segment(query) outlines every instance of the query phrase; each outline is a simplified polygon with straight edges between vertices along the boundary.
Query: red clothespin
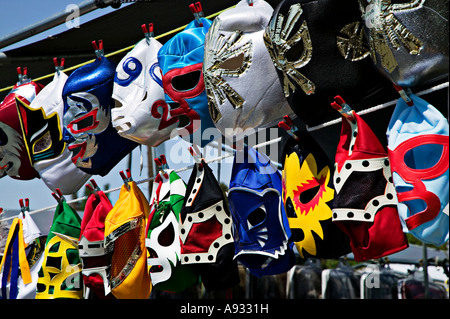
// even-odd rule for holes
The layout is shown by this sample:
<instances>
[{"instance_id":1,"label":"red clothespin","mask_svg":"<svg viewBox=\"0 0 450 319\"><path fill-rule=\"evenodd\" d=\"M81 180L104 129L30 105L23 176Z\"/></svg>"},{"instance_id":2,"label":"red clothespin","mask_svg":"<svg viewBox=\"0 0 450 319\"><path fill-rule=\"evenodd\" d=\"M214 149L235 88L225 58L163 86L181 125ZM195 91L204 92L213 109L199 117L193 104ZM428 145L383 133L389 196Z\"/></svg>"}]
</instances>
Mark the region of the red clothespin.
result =
<instances>
[{"instance_id":1,"label":"red clothespin","mask_svg":"<svg viewBox=\"0 0 450 319\"><path fill-rule=\"evenodd\" d=\"M144 33L145 37L147 41L148 44L149 42L151 37L152 38L154 35L153 29L154 31L153 23L149 23L147 28L146 24L142 24L141 27L141 28Z\"/></svg>"},{"instance_id":2,"label":"red clothespin","mask_svg":"<svg viewBox=\"0 0 450 319\"><path fill-rule=\"evenodd\" d=\"M291 136L296 140L299 140L299 138L295 133L298 129L297 127L289 116L290 115L287 115L283 116L283 121L280 121L278 124L279 127L283 129Z\"/></svg>"},{"instance_id":3,"label":"red clothespin","mask_svg":"<svg viewBox=\"0 0 450 319\"><path fill-rule=\"evenodd\" d=\"M58 63L58 60L56 56L55 58L54 56L53 61L55 67L55 71L59 74L60 71L64 69L65 58L61 58L61 63Z\"/></svg>"},{"instance_id":4,"label":"red clothespin","mask_svg":"<svg viewBox=\"0 0 450 319\"><path fill-rule=\"evenodd\" d=\"M66 200L65 199L60 189L58 188L56 188L55 192L52 193L52 195L58 203L61 203Z\"/></svg>"},{"instance_id":5,"label":"red clothespin","mask_svg":"<svg viewBox=\"0 0 450 319\"><path fill-rule=\"evenodd\" d=\"M354 110L345 102L341 96L338 95L334 97L335 101L331 103L331 106L336 110L341 113L341 115L345 117L348 121L355 122L354 114Z\"/></svg>"},{"instance_id":6,"label":"red clothespin","mask_svg":"<svg viewBox=\"0 0 450 319\"><path fill-rule=\"evenodd\" d=\"M102 40L98 40L98 46L95 40L91 42L96 54L97 58L101 59L104 54L103 43L103 41Z\"/></svg>"},{"instance_id":7,"label":"red clothespin","mask_svg":"<svg viewBox=\"0 0 450 319\"><path fill-rule=\"evenodd\" d=\"M253 0L247 0L249 6L253 6Z\"/></svg>"},{"instance_id":8,"label":"red clothespin","mask_svg":"<svg viewBox=\"0 0 450 319\"><path fill-rule=\"evenodd\" d=\"M194 16L195 19L201 28L203 25L203 24L201 20L202 17L204 17L203 10L202 12L202 7L200 2L196 2L189 5L189 7Z\"/></svg>"},{"instance_id":9,"label":"red clothespin","mask_svg":"<svg viewBox=\"0 0 450 319\"><path fill-rule=\"evenodd\" d=\"M131 173L130 169L126 169L126 176L124 172L125 171L120 171L119 173L124 183L124 184L128 190L130 190L130 186L127 183L132 181Z\"/></svg>"},{"instance_id":10,"label":"red clothespin","mask_svg":"<svg viewBox=\"0 0 450 319\"><path fill-rule=\"evenodd\" d=\"M23 70L21 67L17 67L16 70L18 74L19 84L22 84L28 81L30 80L27 77L27 67L23 67Z\"/></svg>"},{"instance_id":11,"label":"red clothespin","mask_svg":"<svg viewBox=\"0 0 450 319\"><path fill-rule=\"evenodd\" d=\"M189 147L189 151L191 155L194 159L195 163L197 164L199 168L201 168L203 167L202 160L202 155L197 145L193 143L191 147Z\"/></svg>"},{"instance_id":12,"label":"red clothespin","mask_svg":"<svg viewBox=\"0 0 450 319\"><path fill-rule=\"evenodd\" d=\"M395 89L407 104L407 105L412 106L414 105L413 101L412 101L407 92L404 88L395 84L393 84L393 85ZM409 90L408 88L407 90Z\"/></svg>"},{"instance_id":13,"label":"red clothespin","mask_svg":"<svg viewBox=\"0 0 450 319\"><path fill-rule=\"evenodd\" d=\"M169 168L166 158L164 154L161 154L159 158L155 158L154 160L157 166L159 167L160 171L160 175L163 175L167 180L169 177L169 176L165 170Z\"/></svg>"},{"instance_id":14,"label":"red clothespin","mask_svg":"<svg viewBox=\"0 0 450 319\"><path fill-rule=\"evenodd\" d=\"M97 196L98 196L98 193L97 193L100 189L97 184L95 180L94 179L90 179L90 183L89 183L85 185L91 192Z\"/></svg>"},{"instance_id":15,"label":"red clothespin","mask_svg":"<svg viewBox=\"0 0 450 319\"><path fill-rule=\"evenodd\" d=\"M19 199L19 203L21 208L21 211L23 215L24 218L25 216L25 211L29 212L29 198L25 198L25 204L23 199Z\"/></svg>"}]
</instances>

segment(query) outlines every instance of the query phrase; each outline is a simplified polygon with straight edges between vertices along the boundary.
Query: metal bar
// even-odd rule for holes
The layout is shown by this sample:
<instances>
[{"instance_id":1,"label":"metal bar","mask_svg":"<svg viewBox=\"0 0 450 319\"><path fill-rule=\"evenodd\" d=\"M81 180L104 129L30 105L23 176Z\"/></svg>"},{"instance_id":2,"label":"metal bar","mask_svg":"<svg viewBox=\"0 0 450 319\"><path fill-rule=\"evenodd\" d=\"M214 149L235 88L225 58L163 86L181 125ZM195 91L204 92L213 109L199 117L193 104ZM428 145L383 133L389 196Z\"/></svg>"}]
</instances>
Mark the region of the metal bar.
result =
<instances>
[{"instance_id":1,"label":"metal bar","mask_svg":"<svg viewBox=\"0 0 450 319\"><path fill-rule=\"evenodd\" d=\"M0 49L23 40L47 30L66 22L67 17L73 13L71 12L63 11L50 17L24 28L5 36L0 38ZM79 11L80 16L95 10L99 8L96 5L94 0L85 0L78 5ZM103 0L104 3L109 5L114 0Z\"/></svg>"}]
</instances>

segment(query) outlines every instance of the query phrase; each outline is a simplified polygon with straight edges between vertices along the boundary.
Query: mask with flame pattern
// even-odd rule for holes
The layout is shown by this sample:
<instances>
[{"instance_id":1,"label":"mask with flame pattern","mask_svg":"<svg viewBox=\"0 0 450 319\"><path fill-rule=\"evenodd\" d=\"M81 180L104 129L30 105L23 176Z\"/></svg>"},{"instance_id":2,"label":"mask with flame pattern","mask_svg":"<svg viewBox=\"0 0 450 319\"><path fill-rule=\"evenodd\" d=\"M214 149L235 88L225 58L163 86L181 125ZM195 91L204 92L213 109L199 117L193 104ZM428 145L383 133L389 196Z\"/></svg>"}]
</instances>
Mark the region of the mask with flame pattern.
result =
<instances>
[{"instance_id":1,"label":"mask with flame pattern","mask_svg":"<svg viewBox=\"0 0 450 319\"><path fill-rule=\"evenodd\" d=\"M91 289L95 296L101 299L105 299L112 298L112 294L110 294L109 277L109 265L104 243L104 238L105 220L109 212L112 210L113 206L104 192L97 188L88 198L86 202L84 213L81 223L81 229L79 243L78 241L79 254L81 258L83 281L85 286Z\"/></svg>"},{"instance_id":2,"label":"mask with flame pattern","mask_svg":"<svg viewBox=\"0 0 450 319\"><path fill-rule=\"evenodd\" d=\"M194 271L190 265L182 265L180 260L181 256L181 250L179 232L179 215L182 207L186 189L186 185L174 170L165 170L164 173L160 173L153 184L153 193L151 199L151 210L146 232L147 236L146 241L146 245L149 255L147 262L151 279L154 289L172 292L179 292L195 285L199 282L199 276Z\"/></svg>"},{"instance_id":3,"label":"mask with flame pattern","mask_svg":"<svg viewBox=\"0 0 450 319\"><path fill-rule=\"evenodd\" d=\"M449 52L448 39L441 35L449 33L448 16L449 12L448 1L418 0L405 0L401 1L385 0L359 0L365 32L369 40L371 57L377 69L390 80L400 86L409 87L425 84L432 81L448 77L449 61Z\"/></svg>"},{"instance_id":4,"label":"mask with flame pattern","mask_svg":"<svg viewBox=\"0 0 450 319\"><path fill-rule=\"evenodd\" d=\"M189 137L196 132L201 134L201 146L204 146L213 139L203 139L203 132L208 129L214 128L214 124L211 119L208 109L208 101L206 95L204 80L204 75L202 70L204 55L204 48L205 36L211 25L211 21L204 18L200 18L201 24L196 20L188 24L184 30L178 33L164 44L158 52L158 59L162 74L162 80L166 101L170 108L170 116L179 119L178 128L181 136Z\"/></svg>"},{"instance_id":5,"label":"mask with flame pattern","mask_svg":"<svg viewBox=\"0 0 450 319\"><path fill-rule=\"evenodd\" d=\"M282 197L292 235L291 237L296 246L297 250L302 258L312 257L317 258L337 258L351 251L347 235L336 225L332 221L332 209L335 192L333 188L331 174L332 176L331 164L328 158L320 146L307 131L294 132L298 139L290 137L285 141L283 153L283 169L282 173L283 191Z\"/></svg>"},{"instance_id":6,"label":"mask with flame pattern","mask_svg":"<svg viewBox=\"0 0 450 319\"><path fill-rule=\"evenodd\" d=\"M55 299L60 298L79 299L83 299L83 285L81 271L81 262L78 249L78 239L80 235L80 231L81 219L75 210L62 199L57 206L51 227L45 245L44 260L38 274L39 276L36 289L36 299Z\"/></svg>"},{"instance_id":7,"label":"mask with flame pattern","mask_svg":"<svg viewBox=\"0 0 450 319\"><path fill-rule=\"evenodd\" d=\"M186 193L180 215L180 222L181 260L182 264L192 264L199 273L203 284L207 291L221 289L231 288L239 282L237 263L233 258L234 254L234 244L232 230L232 219L221 188L210 168L202 158L201 162L195 164L187 185Z\"/></svg>"},{"instance_id":8,"label":"mask with flame pattern","mask_svg":"<svg viewBox=\"0 0 450 319\"><path fill-rule=\"evenodd\" d=\"M273 126L277 120L281 118L280 114L292 114L293 112L284 98L279 83L277 74L266 48L264 45L263 34L274 9L264 0L257 0L250 6L246 0L241 0L235 7L222 13L214 19L213 23L207 34L205 44L205 59L203 67L210 115L215 125L226 138L242 139L246 130Z\"/></svg>"},{"instance_id":9,"label":"mask with flame pattern","mask_svg":"<svg viewBox=\"0 0 450 319\"><path fill-rule=\"evenodd\" d=\"M69 76L63 89L64 111L63 121L64 129L64 141L69 143L69 149L72 153L72 160L75 165L88 174L104 176L124 157L136 147L136 143L120 136L111 123L111 108L115 105L112 98L113 82L116 65L104 56L99 56L95 61L77 69Z\"/></svg>"},{"instance_id":10,"label":"mask with flame pattern","mask_svg":"<svg viewBox=\"0 0 450 319\"><path fill-rule=\"evenodd\" d=\"M397 200L396 193L392 179L391 166L387 153L377 137L364 120L355 112L340 98L336 98L337 103L333 101L332 106L342 114L342 124L340 138L335 155L335 169L333 181L336 192L333 213L333 221L349 236L353 254L356 261L361 261L380 258L408 248L408 241L403 231L397 208Z\"/></svg>"},{"instance_id":11,"label":"mask with flame pattern","mask_svg":"<svg viewBox=\"0 0 450 319\"><path fill-rule=\"evenodd\" d=\"M413 105L409 106L403 99L399 99L387 129L389 159L392 164L393 183L397 192L399 214L403 222L404 230L425 243L440 246L449 240L449 126L448 121L435 107L416 95L410 94Z\"/></svg>"},{"instance_id":12,"label":"mask with flame pattern","mask_svg":"<svg viewBox=\"0 0 450 319\"><path fill-rule=\"evenodd\" d=\"M351 96L356 102L369 97L375 100L380 97L385 99L385 92L392 92L392 85L374 68L368 57L369 50L360 21L361 16L357 2L350 1L344 4L341 0L323 0L319 1L305 0L282 0L275 9L271 19L264 33L264 41L277 72L286 99L298 117L307 125L314 126L327 121L335 119L335 113L327 107L330 99L339 94Z\"/></svg>"},{"instance_id":13,"label":"mask with flame pattern","mask_svg":"<svg viewBox=\"0 0 450 319\"><path fill-rule=\"evenodd\" d=\"M42 90L43 86L19 75L19 81L0 104L0 178L7 175L15 179L24 180L29 180L40 177L38 173L33 167L33 163L28 154L27 146L24 140L19 111L17 108L17 100L28 105L34 100L38 93Z\"/></svg>"},{"instance_id":14,"label":"mask with flame pattern","mask_svg":"<svg viewBox=\"0 0 450 319\"><path fill-rule=\"evenodd\" d=\"M140 41L136 45L119 63L116 69L114 80L113 98L116 100L116 106L111 111L112 124L117 130L120 135L138 143L154 147L169 139L171 131L177 127L179 120L175 117L171 117L169 107L165 101L163 86L161 78L161 70L157 58L157 54L162 45L156 39L149 37Z\"/></svg>"},{"instance_id":15,"label":"mask with flame pattern","mask_svg":"<svg viewBox=\"0 0 450 319\"><path fill-rule=\"evenodd\" d=\"M296 260L293 250L293 243L289 241L291 233L281 198L281 174L271 165L270 160L265 154L259 153L251 148L235 154L232 172L228 194L228 198L233 219L235 247L235 256L254 276L272 275L286 272L294 265Z\"/></svg>"}]
</instances>

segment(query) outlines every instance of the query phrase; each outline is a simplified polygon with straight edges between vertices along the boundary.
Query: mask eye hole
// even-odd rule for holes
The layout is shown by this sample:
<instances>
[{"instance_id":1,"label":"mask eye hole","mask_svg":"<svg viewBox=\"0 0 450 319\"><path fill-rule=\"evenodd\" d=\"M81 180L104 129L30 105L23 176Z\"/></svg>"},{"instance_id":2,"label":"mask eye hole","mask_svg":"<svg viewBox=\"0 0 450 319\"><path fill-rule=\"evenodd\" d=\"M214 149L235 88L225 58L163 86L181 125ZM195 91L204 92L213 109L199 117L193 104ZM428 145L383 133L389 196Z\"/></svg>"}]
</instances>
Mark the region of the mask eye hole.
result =
<instances>
[{"instance_id":1,"label":"mask eye hole","mask_svg":"<svg viewBox=\"0 0 450 319\"><path fill-rule=\"evenodd\" d=\"M3 146L7 144L8 140L8 138L6 134L3 129L0 128L0 146Z\"/></svg>"},{"instance_id":2,"label":"mask eye hole","mask_svg":"<svg viewBox=\"0 0 450 319\"><path fill-rule=\"evenodd\" d=\"M288 197L286 200L285 206L285 210L287 215L287 217L292 218L297 218L297 215L294 208L291 198Z\"/></svg>"},{"instance_id":3,"label":"mask eye hole","mask_svg":"<svg viewBox=\"0 0 450 319\"><path fill-rule=\"evenodd\" d=\"M248 228L250 229L255 227L261 224L266 220L266 216L267 216L265 207L262 205L250 213L247 218Z\"/></svg>"},{"instance_id":4,"label":"mask eye hole","mask_svg":"<svg viewBox=\"0 0 450 319\"><path fill-rule=\"evenodd\" d=\"M299 41L293 45L290 49L286 51L285 55L285 59L290 62L295 62L301 60L303 54L305 50L304 46L303 41Z\"/></svg>"},{"instance_id":5,"label":"mask eye hole","mask_svg":"<svg viewBox=\"0 0 450 319\"><path fill-rule=\"evenodd\" d=\"M318 185L304 191L299 195L299 199L302 204L306 204L308 203L315 198L318 193L320 189L320 185Z\"/></svg>"},{"instance_id":6,"label":"mask eye hole","mask_svg":"<svg viewBox=\"0 0 450 319\"><path fill-rule=\"evenodd\" d=\"M196 70L182 75L180 75L173 77L171 82L173 89L174 89L181 92L188 91L189 91L195 88L200 80L201 72L200 70Z\"/></svg>"},{"instance_id":7,"label":"mask eye hole","mask_svg":"<svg viewBox=\"0 0 450 319\"><path fill-rule=\"evenodd\" d=\"M244 60L244 54L242 53L237 56L230 58L221 63L220 66L221 69L230 70L236 70L243 66Z\"/></svg>"},{"instance_id":8,"label":"mask eye hole","mask_svg":"<svg viewBox=\"0 0 450 319\"><path fill-rule=\"evenodd\" d=\"M163 231L162 230L158 237L158 242L161 246L165 247L169 247L174 241L175 237L175 232L173 227L170 223Z\"/></svg>"},{"instance_id":9,"label":"mask eye hole","mask_svg":"<svg viewBox=\"0 0 450 319\"><path fill-rule=\"evenodd\" d=\"M50 148L52 144L52 141L50 132L46 132L43 136L36 141L33 146L33 152L36 154L44 151Z\"/></svg>"},{"instance_id":10,"label":"mask eye hole","mask_svg":"<svg viewBox=\"0 0 450 319\"><path fill-rule=\"evenodd\" d=\"M116 100L114 100L115 102L114 108L118 108L122 107L122 103L120 101Z\"/></svg>"},{"instance_id":11,"label":"mask eye hole","mask_svg":"<svg viewBox=\"0 0 450 319\"><path fill-rule=\"evenodd\" d=\"M428 169L433 167L437 164L440 159L442 155L443 149L443 145L439 144L428 144L424 145L420 145L406 152L404 157L404 161L407 166L412 169Z\"/></svg>"}]
</instances>

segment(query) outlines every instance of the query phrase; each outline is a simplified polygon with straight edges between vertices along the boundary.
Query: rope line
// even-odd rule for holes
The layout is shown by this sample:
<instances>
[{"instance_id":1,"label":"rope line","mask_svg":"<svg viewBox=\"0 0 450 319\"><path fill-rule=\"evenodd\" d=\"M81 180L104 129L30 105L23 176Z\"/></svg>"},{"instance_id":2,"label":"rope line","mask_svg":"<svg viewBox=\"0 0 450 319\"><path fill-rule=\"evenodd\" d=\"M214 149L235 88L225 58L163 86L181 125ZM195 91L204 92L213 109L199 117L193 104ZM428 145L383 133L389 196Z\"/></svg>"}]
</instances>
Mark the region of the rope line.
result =
<instances>
[{"instance_id":1,"label":"rope line","mask_svg":"<svg viewBox=\"0 0 450 319\"><path fill-rule=\"evenodd\" d=\"M188 24L179 27L159 35L155 36L154 39L159 39L164 37L181 31L185 29ZM137 45L135 44L129 46L110 53L104 55L105 57L109 57L131 50ZM85 62L66 68L62 70L64 72L71 71L90 63L94 63L95 59L92 59ZM41 80L49 78L55 75L55 72L48 74L31 80L37 82ZM205 18L210 19L215 17L225 11L235 7L235 5L210 15ZM13 85L0 89L0 92L10 90L15 86Z\"/></svg>"}]
</instances>

